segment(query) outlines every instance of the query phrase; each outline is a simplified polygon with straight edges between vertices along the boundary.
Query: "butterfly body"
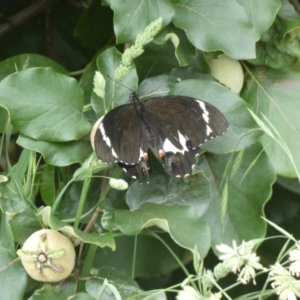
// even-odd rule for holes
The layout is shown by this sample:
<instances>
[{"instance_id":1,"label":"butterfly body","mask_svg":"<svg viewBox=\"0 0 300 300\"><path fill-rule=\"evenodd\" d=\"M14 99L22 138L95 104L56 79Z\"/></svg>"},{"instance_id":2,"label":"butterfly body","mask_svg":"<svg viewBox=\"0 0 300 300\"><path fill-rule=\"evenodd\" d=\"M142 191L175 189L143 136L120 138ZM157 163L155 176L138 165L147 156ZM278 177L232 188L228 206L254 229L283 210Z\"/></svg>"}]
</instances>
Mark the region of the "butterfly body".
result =
<instances>
[{"instance_id":1,"label":"butterfly body","mask_svg":"<svg viewBox=\"0 0 300 300\"><path fill-rule=\"evenodd\" d=\"M148 173L149 164L148 151L150 149L157 153L162 160L165 171L170 175L176 177L186 176L190 174L195 158L199 151L199 147L206 141L210 139L223 134L228 128L228 122L222 113L212 105L201 100L190 97L182 96L166 96L156 97L143 102L140 101L136 92L130 95L131 103L117 107L101 118L96 123L91 134L92 145L99 159L104 162L111 163L116 162L126 171L128 175L141 181L143 173L146 177L147 181L149 180Z\"/></svg>"}]
</instances>

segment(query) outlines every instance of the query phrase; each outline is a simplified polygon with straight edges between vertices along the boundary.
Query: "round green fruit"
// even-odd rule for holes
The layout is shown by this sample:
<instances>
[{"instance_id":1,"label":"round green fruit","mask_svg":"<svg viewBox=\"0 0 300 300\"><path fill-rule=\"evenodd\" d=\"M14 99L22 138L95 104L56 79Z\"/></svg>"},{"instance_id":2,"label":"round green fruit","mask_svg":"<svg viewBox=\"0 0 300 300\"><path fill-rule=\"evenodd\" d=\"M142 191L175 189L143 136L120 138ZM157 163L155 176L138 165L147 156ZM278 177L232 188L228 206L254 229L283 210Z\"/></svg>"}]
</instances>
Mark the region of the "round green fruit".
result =
<instances>
[{"instance_id":1,"label":"round green fruit","mask_svg":"<svg viewBox=\"0 0 300 300\"><path fill-rule=\"evenodd\" d=\"M219 55L217 59L213 59L206 56L206 60L211 70L211 75L215 78L221 83L231 89L235 94L239 94L243 86L244 78L243 70L241 65L239 61L233 59L223 54Z\"/></svg>"},{"instance_id":2,"label":"round green fruit","mask_svg":"<svg viewBox=\"0 0 300 300\"><path fill-rule=\"evenodd\" d=\"M22 248L17 251L17 253L21 259L23 265L29 276L38 281L47 282L56 282L64 279L69 276L74 268L75 262L75 250L71 241L65 236L57 231L49 229L42 229L32 234L25 242Z\"/></svg>"}]
</instances>

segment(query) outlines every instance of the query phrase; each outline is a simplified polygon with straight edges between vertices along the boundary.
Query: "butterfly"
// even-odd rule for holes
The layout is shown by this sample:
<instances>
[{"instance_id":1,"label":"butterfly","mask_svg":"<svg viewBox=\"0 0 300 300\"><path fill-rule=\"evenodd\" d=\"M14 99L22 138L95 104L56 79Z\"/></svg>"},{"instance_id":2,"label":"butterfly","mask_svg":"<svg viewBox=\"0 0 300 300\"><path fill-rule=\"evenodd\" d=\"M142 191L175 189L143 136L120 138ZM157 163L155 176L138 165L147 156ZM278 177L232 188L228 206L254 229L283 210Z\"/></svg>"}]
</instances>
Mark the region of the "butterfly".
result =
<instances>
[{"instance_id":1,"label":"butterfly","mask_svg":"<svg viewBox=\"0 0 300 300\"><path fill-rule=\"evenodd\" d=\"M222 135L228 128L229 124L224 115L214 106L204 101L190 97L172 95L156 97L142 102L134 91L130 96L131 103L116 107L96 122L91 133L91 140L92 146L97 156L102 162L111 163L117 163L129 176L142 182L144 176L149 183L149 171L150 165L149 148L161 158L165 172L174 177L183 177L191 174L195 159L199 152L199 147L208 140Z\"/></svg>"}]
</instances>

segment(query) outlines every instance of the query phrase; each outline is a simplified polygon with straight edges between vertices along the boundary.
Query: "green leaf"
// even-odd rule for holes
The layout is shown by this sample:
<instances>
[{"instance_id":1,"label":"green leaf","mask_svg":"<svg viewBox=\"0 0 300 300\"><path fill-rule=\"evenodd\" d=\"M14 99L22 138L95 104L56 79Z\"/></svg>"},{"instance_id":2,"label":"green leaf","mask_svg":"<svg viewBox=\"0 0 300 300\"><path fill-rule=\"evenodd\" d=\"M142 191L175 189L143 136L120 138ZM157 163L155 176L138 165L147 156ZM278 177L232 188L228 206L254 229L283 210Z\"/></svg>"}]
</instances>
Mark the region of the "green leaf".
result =
<instances>
[{"instance_id":1,"label":"green leaf","mask_svg":"<svg viewBox=\"0 0 300 300\"><path fill-rule=\"evenodd\" d=\"M5 248L0 247L0 274L1 290L1 294L0 298L5 299L16 300L23 299L26 288L27 282L27 274L24 269L22 265L20 260Z\"/></svg>"},{"instance_id":2,"label":"green leaf","mask_svg":"<svg viewBox=\"0 0 300 300\"><path fill-rule=\"evenodd\" d=\"M290 0L282 0L282 4L278 13L279 16L283 19L293 22L298 22L299 20L299 15L292 4L288 1Z\"/></svg>"},{"instance_id":3,"label":"green leaf","mask_svg":"<svg viewBox=\"0 0 300 300\"><path fill-rule=\"evenodd\" d=\"M0 81L9 75L26 69L38 67L51 67L55 72L64 74L68 75L68 71L61 66L53 60L41 55L35 54L20 54L22 55L13 56L5 60L0 63Z\"/></svg>"},{"instance_id":4,"label":"green leaf","mask_svg":"<svg viewBox=\"0 0 300 300\"><path fill-rule=\"evenodd\" d=\"M101 299L106 299L110 300L113 299L117 299L116 290L121 298L119 299L127 299L133 297L136 299L144 299L152 293L145 292L140 289L135 281L127 274L117 269L107 268L109 267L103 267L98 272L97 277L89 279L86 283L86 290L94 297L98 297L101 290L102 292ZM156 289L157 295L153 295L152 300L165 300L166 298L165 294L162 290L160 294Z\"/></svg>"},{"instance_id":5,"label":"green leaf","mask_svg":"<svg viewBox=\"0 0 300 300\"><path fill-rule=\"evenodd\" d=\"M111 283L102 279L98 278L91 278L87 280L86 285L86 289L91 296L95 299L110 300L122 300L121 296Z\"/></svg>"},{"instance_id":6,"label":"green leaf","mask_svg":"<svg viewBox=\"0 0 300 300\"><path fill-rule=\"evenodd\" d=\"M265 65L269 66L273 68L283 68L291 65L295 63L298 59L300 55L300 47L297 34L298 29L300 25L300 18L296 21L291 21L282 19L277 17L271 28L263 34L261 41L258 42L256 46L257 57L249 62L256 65Z\"/></svg>"},{"instance_id":7,"label":"green leaf","mask_svg":"<svg viewBox=\"0 0 300 300\"><path fill-rule=\"evenodd\" d=\"M0 107L0 133L3 134L5 132L8 120L9 120L9 115L7 110L2 107Z\"/></svg>"},{"instance_id":8,"label":"green leaf","mask_svg":"<svg viewBox=\"0 0 300 300\"><path fill-rule=\"evenodd\" d=\"M49 285L45 285L43 288L35 290L35 293L27 300L47 300L51 299L60 300L64 300L66 299L60 292L56 290L56 288Z\"/></svg>"},{"instance_id":9,"label":"green leaf","mask_svg":"<svg viewBox=\"0 0 300 300\"><path fill-rule=\"evenodd\" d=\"M211 5L211 0L203 0L200 2L197 0L178 0L175 5L176 10L173 19L174 24L178 27L186 31L187 36L191 43L197 48L207 52L220 50L230 57L237 59L255 58L255 37L253 28L243 7L237 1L229 0L223 0L221 4Z\"/></svg>"},{"instance_id":10,"label":"green leaf","mask_svg":"<svg viewBox=\"0 0 300 300\"><path fill-rule=\"evenodd\" d=\"M13 252L15 251L15 243L11 229L8 223L6 215L1 213L0 233L0 245L4 248Z\"/></svg>"},{"instance_id":11,"label":"green leaf","mask_svg":"<svg viewBox=\"0 0 300 300\"><path fill-rule=\"evenodd\" d=\"M162 45L166 43L171 42L173 47L174 47L174 53L178 61L179 66L187 66L191 61L195 53L195 49L194 48L189 42L184 31L179 29L174 26L168 26L162 30L154 39L154 43L162 46ZM163 52L161 46L160 49L161 53ZM163 59L160 63L164 63ZM144 55L141 56L144 57Z\"/></svg>"},{"instance_id":12,"label":"green leaf","mask_svg":"<svg viewBox=\"0 0 300 300\"><path fill-rule=\"evenodd\" d=\"M142 1L120 0L111 0L111 7L114 11L114 27L117 39L117 43L134 43L136 36L140 33L153 21L161 17L163 18L163 27L170 23L174 12L174 8L170 1L164 0L148 0Z\"/></svg>"},{"instance_id":13,"label":"green leaf","mask_svg":"<svg viewBox=\"0 0 300 300\"><path fill-rule=\"evenodd\" d=\"M81 39L87 46L91 46L97 43L102 43L109 40L113 35L113 23L112 25L113 13L109 8L102 5L101 1L95 0L83 11L78 24L75 30L75 35L81 38Z\"/></svg>"},{"instance_id":14,"label":"green leaf","mask_svg":"<svg viewBox=\"0 0 300 300\"><path fill-rule=\"evenodd\" d=\"M110 233L96 234L98 233L90 233L88 234L65 223L61 221L57 218L51 214L51 207L43 207L36 215L41 217L44 225L48 226L54 230L58 230L71 237L75 237L81 241L85 243L94 244L100 247L109 247L114 250L115 246L113 235Z\"/></svg>"},{"instance_id":15,"label":"green leaf","mask_svg":"<svg viewBox=\"0 0 300 300\"><path fill-rule=\"evenodd\" d=\"M42 172L42 179L40 187L40 190L41 196L43 200L46 205L52 205L55 199L56 195L55 190L56 192L55 183L55 175L54 177L55 168L53 165L47 164Z\"/></svg>"},{"instance_id":16,"label":"green leaf","mask_svg":"<svg viewBox=\"0 0 300 300\"><path fill-rule=\"evenodd\" d=\"M266 224L261 218L263 214L263 208L265 204L269 199L271 195L271 187L276 178L271 162L260 146L256 144L237 153L224 155L206 154L200 165L196 168L203 170L211 185L211 195L210 204L205 214L201 219L205 221L209 224L212 234L213 245L223 243L230 245L234 239L238 244L243 240L249 240L264 237L266 230Z\"/></svg>"},{"instance_id":17,"label":"green leaf","mask_svg":"<svg viewBox=\"0 0 300 300\"><path fill-rule=\"evenodd\" d=\"M129 102L129 96L131 92L136 90L138 78L134 67L130 70L128 75L120 82L116 82L113 78L114 78L115 71L121 62L121 53L113 47L107 49L98 56L96 61L98 69L104 77L106 81L105 90L105 96L103 100L100 97L92 99L92 104L94 109L96 113L99 117L106 113L113 108L120 105L125 104Z\"/></svg>"},{"instance_id":18,"label":"green leaf","mask_svg":"<svg viewBox=\"0 0 300 300\"><path fill-rule=\"evenodd\" d=\"M41 224L38 222L33 209L29 204L29 200L25 198L21 195L25 191L12 180L6 183L1 183L0 188L0 204L1 210L5 213L13 235L14 236L14 240L21 244L23 244L28 237L34 232L41 228Z\"/></svg>"},{"instance_id":19,"label":"green leaf","mask_svg":"<svg viewBox=\"0 0 300 300\"><path fill-rule=\"evenodd\" d=\"M70 276L63 280L63 284L59 281L60 282L55 282L51 284L51 286L56 288L56 291L59 291L60 295L65 299L67 299L75 294L78 286L78 282L77 278L73 277L74 276Z\"/></svg>"},{"instance_id":20,"label":"green leaf","mask_svg":"<svg viewBox=\"0 0 300 300\"><path fill-rule=\"evenodd\" d=\"M254 0L250 1L246 0L238 0L239 4L243 6L254 28L256 40L259 40L263 33L268 30L268 29L273 23L277 13L281 6L282 0L266 0L262 1L258 0Z\"/></svg>"},{"instance_id":21,"label":"green leaf","mask_svg":"<svg viewBox=\"0 0 300 300\"><path fill-rule=\"evenodd\" d=\"M135 64L139 75L141 79L149 77L150 73L152 75L159 75L164 74L171 71L173 68L178 66L178 60L174 54L175 49L173 44L169 41L162 44L159 44L155 41L146 46L143 54L135 59Z\"/></svg>"},{"instance_id":22,"label":"green leaf","mask_svg":"<svg viewBox=\"0 0 300 300\"><path fill-rule=\"evenodd\" d=\"M155 204L186 206L188 205L193 207L197 217L201 217L204 214L208 204L210 193L210 188L206 179L203 175L203 173L198 173L186 178L177 178L173 179L166 175L150 176L150 183L146 185L141 185L137 180L131 185L126 194L126 201L131 210L136 210L144 203L157 203Z\"/></svg>"},{"instance_id":23,"label":"green leaf","mask_svg":"<svg viewBox=\"0 0 300 300\"><path fill-rule=\"evenodd\" d=\"M164 290L162 289L155 289L153 290L145 291L137 293L134 293L130 296L135 300L142 300L146 299L157 300L167 300L167 295L166 295Z\"/></svg>"},{"instance_id":24,"label":"green leaf","mask_svg":"<svg viewBox=\"0 0 300 300\"><path fill-rule=\"evenodd\" d=\"M247 69L247 84L243 94L244 98L248 101L257 117L265 122L269 121L278 134L276 141L267 134L263 134L261 138L261 142L271 161L277 174L289 177L295 177L300 170L299 142L300 138L300 121L298 113L299 109L299 103L300 87L299 83L300 77L298 70L289 69L277 70L256 68L254 69ZM290 153L296 167L294 167L291 160L285 152L282 147L286 147Z\"/></svg>"},{"instance_id":25,"label":"green leaf","mask_svg":"<svg viewBox=\"0 0 300 300\"><path fill-rule=\"evenodd\" d=\"M47 163L56 166L67 166L76 163L83 163L87 157L91 154L92 149L91 148L90 141L86 140L82 140L66 142L65 143L59 142L55 142L39 141L23 135L20 135L16 143L24 148L33 150L42 154L44 158Z\"/></svg>"},{"instance_id":26,"label":"green leaf","mask_svg":"<svg viewBox=\"0 0 300 300\"><path fill-rule=\"evenodd\" d=\"M277 69L284 68L292 65L298 60L298 56L287 54L289 53L284 53L280 51L278 46L272 43L266 43L259 41L256 46L257 55L256 59L252 60L248 60L251 64L258 65L264 65ZM281 42L280 47L286 47L291 45L290 41L286 43L285 42ZM295 45L299 50L299 45L295 44ZM297 40L294 41L297 43Z\"/></svg>"},{"instance_id":27,"label":"green leaf","mask_svg":"<svg viewBox=\"0 0 300 300\"><path fill-rule=\"evenodd\" d=\"M85 104L89 104L91 102L91 98L93 91L93 80L95 73L96 69L97 71L96 61L96 57L93 58L93 59L86 67L83 74L82 75L79 82L80 86L84 92L85 101Z\"/></svg>"},{"instance_id":28,"label":"green leaf","mask_svg":"<svg viewBox=\"0 0 300 300\"><path fill-rule=\"evenodd\" d=\"M140 232L144 228L152 226L157 226L170 233L173 240L179 245L192 251L196 247L202 257L205 257L210 247L210 234L209 229L206 223L200 222L195 213L193 208L188 206L168 206L151 203L144 203L136 211L118 210L115 211L115 221L121 231L125 234L130 235L134 235Z\"/></svg>"},{"instance_id":29,"label":"green leaf","mask_svg":"<svg viewBox=\"0 0 300 300\"><path fill-rule=\"evenodd\" d=\"M172 76L164 75L160 75L156 76L150 77L146 79L139 85L138 90L138 94L140 95L140 99L143 101L154 97L163 96L167 95L173 86L178 82L176 78Z\"/></svg>"},{"instance_id":30,"label":"green leaf","mask_svg":"<svg viewBox=\"0 0 300 300\"><path fill-rule=\"evenodd\" d=\"M95 298L91 296L87 293L86 293L80 292L82 293L76 293L76 295L72 296L72 300L95 300Z\"/></svg>"},{"instance_id":31,"label":"green leaf","mask_svg":"<svg viewBox=\"0 0 300 300\"><path fill-rule=\"evenodd\" d=\"M0 105L8 109L10 116L12 125L23 134L38 140L57 142L76 140L88 133L91 129L91 125L84 117L82 113L83 105L83 93L75 80L64 75L55 72L50 68L32 68L14 74L7 77L0 82Z\"/></svg>"},{"instance_id":32,"label":"green leaf","mask_svg":"<svg viewBox=\"0 0 300 300\"><path fill-rule=\"evenodd\" d=\"M278 176L277 179L277 183L278 183L283 187L292 192L299 195L300 193L299 179L297 178L288 178L280 176Z\"/></svg>"},{"instance_id":33,"label":"green leaf","mask_svg":"<svg viewBox=\"0 0 300 300\"><path fill-rule=\"evenodd\" d=\"M100 269L107 266L113 267L118 270L122 270L128 274L132 274L134 272L134 277L140 277L163 276L178 268L178 263L170 253L169 251L161 241L155 237L143 234L139 234L138 236L120 236L116 238L116 250L114 251L107 249L98 249L94 262L94 267ZM189 262L191 258L190 252L176 244L169 235L170 234L164 232L162 233L157 233L166 245L171 248L174 254L184 263ZM134 263L134 270L132 269Z\"/></svg>"}]
</instances>

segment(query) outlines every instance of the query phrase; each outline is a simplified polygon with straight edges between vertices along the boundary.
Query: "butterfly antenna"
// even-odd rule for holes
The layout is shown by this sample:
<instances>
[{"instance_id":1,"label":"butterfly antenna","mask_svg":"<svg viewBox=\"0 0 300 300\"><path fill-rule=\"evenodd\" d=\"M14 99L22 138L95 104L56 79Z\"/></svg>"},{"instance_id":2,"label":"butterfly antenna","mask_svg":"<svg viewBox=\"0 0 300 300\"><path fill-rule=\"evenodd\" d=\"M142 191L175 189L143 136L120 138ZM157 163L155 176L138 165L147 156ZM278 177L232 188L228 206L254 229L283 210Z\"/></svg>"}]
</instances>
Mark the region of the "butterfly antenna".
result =
<instances>
[{"instance_id":1,"label":"butterfly antenna","mask_svg":"<svg viewBox=\"0 0 300 300\"><path fill-rule=\"evenodd\" d=\"M143 80L143 81L149 77L149 75L153 69L156 64L156 63L157 62L153 63L146 75Z\"/></svg>"},{"instance_id":2,"label":"butterfly antenna","mask_svg":"<svg viewBox=\"0 0 300 300\"><path fill-rule=\"evenodd\" d=\"M129 87L118 81L113 78L108 74L107 73L107 77L116 83L121 85L126 88L133 93L135 92L129 88Z\"/></svg>"}]
</instances>

